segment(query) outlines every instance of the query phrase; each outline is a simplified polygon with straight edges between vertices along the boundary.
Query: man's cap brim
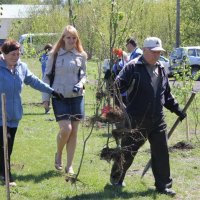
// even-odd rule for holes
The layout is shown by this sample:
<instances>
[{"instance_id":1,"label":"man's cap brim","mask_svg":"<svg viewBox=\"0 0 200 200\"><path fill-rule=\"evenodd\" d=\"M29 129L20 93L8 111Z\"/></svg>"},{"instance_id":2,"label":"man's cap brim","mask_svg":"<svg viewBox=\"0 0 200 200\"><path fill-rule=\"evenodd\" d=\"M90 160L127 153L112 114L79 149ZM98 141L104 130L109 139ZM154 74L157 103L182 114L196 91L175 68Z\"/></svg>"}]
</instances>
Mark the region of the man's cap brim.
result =
<instances>
[{"instance_id":1,"label":"man's cap brim","mask_svg":"<svg viewBox=\"0 0 200 200\"><path fill-rule=\"evenodd\" d=\"M154 48L148 48L152 51L166 51L161 47L152 47Z\"/></svg>"}]
</instances>

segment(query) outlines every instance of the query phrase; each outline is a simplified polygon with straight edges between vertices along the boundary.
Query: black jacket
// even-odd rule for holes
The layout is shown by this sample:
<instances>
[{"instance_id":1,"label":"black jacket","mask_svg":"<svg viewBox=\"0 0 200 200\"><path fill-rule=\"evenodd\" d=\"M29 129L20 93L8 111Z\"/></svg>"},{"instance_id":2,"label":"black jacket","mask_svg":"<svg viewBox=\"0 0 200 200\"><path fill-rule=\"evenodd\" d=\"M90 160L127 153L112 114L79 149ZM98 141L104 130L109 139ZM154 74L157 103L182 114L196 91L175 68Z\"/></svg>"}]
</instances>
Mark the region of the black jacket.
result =
<instances>
[{"instance_id":1,"label":"black jacket","mask_svg":"<svg viewBox=\"0 0 200 200\"><path fill-rule=\"evenodd\" d=\"M176 112L177 116L180 111L179 105L175 100L171 93L168 78L165 72L164 68L159 62L157 63L161 76L161 80L158 86L156 95L154 94L154 90L151 82L151 78L145 66L145 62L142 56L135 65L131 64L124 67L122 71L119 74L116 79L116 83L121 92L127 91L127 107L126 109L129 115L137 117L159 117L163 116L163 106L172 112Z\"/></svg>"}]
</instances>

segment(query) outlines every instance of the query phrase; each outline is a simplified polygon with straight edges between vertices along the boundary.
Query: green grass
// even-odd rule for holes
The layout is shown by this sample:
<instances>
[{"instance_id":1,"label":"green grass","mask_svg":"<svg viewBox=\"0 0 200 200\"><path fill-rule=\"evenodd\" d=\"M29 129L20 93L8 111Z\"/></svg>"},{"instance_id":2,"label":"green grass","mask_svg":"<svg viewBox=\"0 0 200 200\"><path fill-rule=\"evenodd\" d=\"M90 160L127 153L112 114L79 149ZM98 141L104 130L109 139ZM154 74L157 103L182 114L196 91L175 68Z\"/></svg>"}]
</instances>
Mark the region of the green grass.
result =
<instances>
[{"instance_id":1,"label":"green grass","mask_svg":"<svg viewBox=\"0 0 200 200\"><path fill-rule=\"evenodd\" d=\"M172 198L155 193L154 188L154 179L150 169L141 181L140 176L150 156L148 152L149 146L148 142L141 148L127 174L125 181L128 186L122 189L111 187L109 183L109 176L112 163L107 162L99 159L99 154L101 150L107 142L107 127L98 128L96 125L91 136L87 143L84 159L79 177L80 181L73 185L65 181L65 176L64 172L57 172L54 168L54 156L56 149L56 137L58 130L58 126L54 119L53 113L45 116L44 111L40 104L41 100L41 93L25 85L22 96L23 100L24 115L21 121L17 132L12 159L12 171L18 186L10 189L12 200L47 200L84 199L126 199L149 200L153 199L166 200ZM177 191L177 196L173 199L184 200L198 200L200 195L200 146L198 138L200 132L194 133L192 109L190 111L190 139L195 148L191 150L178 150L170 152L171 167L171 171L174 182L173 188ZM95 112L95 83L97 67L95 63L88 63L88 82L86 86L85 102L86 116L92 116ZM84 140L90 132L91 128L81 124L78 135L78 143L74 163L75 172L78 169L80 162ZM182 140L186 140L185 131L185 124L183 121L175 131L169 141L169 147ZM40 63L36 60L28 60L30 69L41 78ZM166 110L166 118L169 129L177 117ZM6 187L0 184L0 200L6 199ZM63 162L66 163L66 153L63 151ZM199 95L197 99L199 103Z\"/></svg>"}]
</instances>

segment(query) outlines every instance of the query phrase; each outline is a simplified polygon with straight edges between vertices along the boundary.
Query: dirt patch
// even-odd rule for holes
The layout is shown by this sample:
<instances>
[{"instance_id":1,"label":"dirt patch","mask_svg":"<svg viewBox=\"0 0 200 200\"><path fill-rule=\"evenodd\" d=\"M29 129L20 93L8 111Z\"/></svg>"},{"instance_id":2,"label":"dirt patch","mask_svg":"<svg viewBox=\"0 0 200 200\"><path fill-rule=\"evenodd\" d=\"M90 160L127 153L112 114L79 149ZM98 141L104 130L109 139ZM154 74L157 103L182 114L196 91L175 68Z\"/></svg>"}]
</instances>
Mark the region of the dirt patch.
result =
<instances>
[{"instance_id":1,"label":"dirt patch","mask_svg":"<svg viewBox=\"0 0 200 200\"><path fill-rule=\"evenodd\" d=\"M188 150L196 148L194 146L194 145L188 142L182 141L181 141L177 143L171 147L169 147L169 150L173 151L174 150Z\"/></svg>"}]
</instances>

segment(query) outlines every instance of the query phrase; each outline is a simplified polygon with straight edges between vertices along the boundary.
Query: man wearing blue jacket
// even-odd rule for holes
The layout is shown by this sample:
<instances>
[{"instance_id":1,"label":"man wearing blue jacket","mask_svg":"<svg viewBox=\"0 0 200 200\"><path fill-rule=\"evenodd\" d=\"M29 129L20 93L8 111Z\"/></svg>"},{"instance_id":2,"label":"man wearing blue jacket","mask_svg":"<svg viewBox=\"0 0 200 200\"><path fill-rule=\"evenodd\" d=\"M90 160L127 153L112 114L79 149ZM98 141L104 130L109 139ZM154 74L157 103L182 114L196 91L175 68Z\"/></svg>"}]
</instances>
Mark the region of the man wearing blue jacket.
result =
<instances>
[{"instance_id":1,"label":"man wearing blue jacket","mask_svg":"<svg viewBox=\"0 0 200 200\"><path fill-rule=\"evenodd\" d=\"M155 180L155 185L157 192L172 196L176 194L171 188L172 186L172 179L170 175L169 155L168 151L166 133L166 124L164 118L163 106L180 117L181 121L187 116L179 107L179 105L171 94L169 82L163 66L158 61L161 53L163 50L161 40L156 37L150 37L145 39L144 43L143 54L135 64L130 64L122 69L116 79L116 86L123 92L127 91L127 104L126 111L130 119L130 123L126 122L126 128L132 130L128 133L124 133L121 144L122 150L122 154L124 157L124 161L121 168L118 163L114 162L111 172L110 180L113 186L123 186L125 185L124 181L125 175L132 163L136 154L137 154L139 148L148 140L150 144L152 165L152 169Z\"/></svg>"},{"instance_id":2,"label":"man wearing blue jacket","mask_svg":"<svg viewBox=\"0 0 200 200\"><path fill-rule=\"evenodd\" d=\"M16 186L16 185L11 174L10 165L10 159L13 148L15 136L20 119L21 120L23 112L21 99L21 95L23 84L29 85L33 88L40 91L45 93L52 94L54 98L63 98L62 94L55 91L47 84L46 84L39 79L30 71L25 63L21 62L19 58L20 52L20 44L14 40L10 39L5 41L1 48L3 55L0 60L0 94L5 94L6 98L6 103L7 125L8 147L8 158L9 164L10 186ZM2 106L0 106L0 175L5 182L4 152L3 143ZM2 105L2 101L0 97L0 105Z\"/></svg>"},{"instance_id":3,"label":"man wearing blue jacket","mask_svg":"<svg viewBox=\"0 0 200 200\"><path fill-rule=\"evenodd\" d=\"M137 45L137 43L135 39L133 38L128 38L126 41L126 45L127 49L130 54L129 62L130 61L134 59L137 58L143 54L143 52Z\"/></svg>"}]
</instances>

